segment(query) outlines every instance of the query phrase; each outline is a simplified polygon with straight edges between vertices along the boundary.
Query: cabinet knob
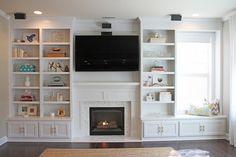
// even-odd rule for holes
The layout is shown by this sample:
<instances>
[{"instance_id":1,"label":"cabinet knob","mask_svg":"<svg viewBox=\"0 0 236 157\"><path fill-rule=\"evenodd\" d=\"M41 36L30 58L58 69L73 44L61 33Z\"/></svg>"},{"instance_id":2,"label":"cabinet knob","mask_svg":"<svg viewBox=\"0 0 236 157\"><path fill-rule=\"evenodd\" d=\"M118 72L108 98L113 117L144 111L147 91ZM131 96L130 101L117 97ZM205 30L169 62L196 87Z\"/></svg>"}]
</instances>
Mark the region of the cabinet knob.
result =
<instances>
[{"instance_id":1,"label":"cabinet knob","mask_svg":"<svg viewBox=\"0 0 236 157\"><path fill-rule=\"evenodd\" d=\"M161 133L163 133L163 126L161 126Z\"/></svg>"},{"instance_id":2,"label":"cabinet knob","mask_svg":"<svg viewBox=\"0 0 236 157\"><path fill-rule=\"evenodd\" d=\"M54 134L56 134L56 127L54 127Z\"/></svg>"}]
</instances>

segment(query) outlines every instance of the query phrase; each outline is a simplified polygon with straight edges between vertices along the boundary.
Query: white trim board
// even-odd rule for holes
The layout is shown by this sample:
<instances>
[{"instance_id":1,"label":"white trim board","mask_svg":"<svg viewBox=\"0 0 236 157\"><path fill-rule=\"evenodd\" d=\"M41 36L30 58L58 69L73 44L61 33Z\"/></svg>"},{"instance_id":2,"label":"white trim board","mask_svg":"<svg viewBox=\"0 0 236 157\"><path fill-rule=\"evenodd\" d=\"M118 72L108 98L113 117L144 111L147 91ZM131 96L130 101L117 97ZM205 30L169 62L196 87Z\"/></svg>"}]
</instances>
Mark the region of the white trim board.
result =
<instances>
[{"instance_id":1,"label":"white trim board","mask_svg":"<svg viewBox=\"0 0 236 157\"><path fill-rule=\"evenodd\" d=\"M1 138L0 139L0 146L8 142L8 140L6 136L5 136Z\"/></svg>"}]
</instances>

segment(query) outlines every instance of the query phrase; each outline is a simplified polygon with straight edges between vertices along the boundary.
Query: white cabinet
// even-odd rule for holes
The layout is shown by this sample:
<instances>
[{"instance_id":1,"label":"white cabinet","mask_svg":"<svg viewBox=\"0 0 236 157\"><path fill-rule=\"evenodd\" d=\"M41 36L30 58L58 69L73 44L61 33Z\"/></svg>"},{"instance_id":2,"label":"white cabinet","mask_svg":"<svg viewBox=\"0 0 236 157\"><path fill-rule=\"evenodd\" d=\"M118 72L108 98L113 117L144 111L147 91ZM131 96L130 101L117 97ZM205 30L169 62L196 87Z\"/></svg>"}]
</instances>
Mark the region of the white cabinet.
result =
<instances>
[{"instance_id":1,"label":"white cabinet","mask_svg":"<svg viewBox=\"0 0 236 157\"><path fill-rule=\"evenodd\" d=\"M143 126L143 136L144 138L153 137L173 137L178 136L178 121L144 121Z\"/></svg>"},{"instance_id":2,"label":"white cabinet","mask_svg":"<svg viewBox=\"0 0 236 157\"><path fill-rule=\"evenodd\" d=\"M46 121L44 122L39 122L39 136L42 138L70 138L70 122L54 121Z\"/></svg>"},{"instance_id":3,"label":"white cabinet","mask_svg":"<svg viewBox=\"0 0 236 157\"><path fill-rule=\"evenodd\" d=\"M166 116L167 115L171 115L171 116L175 115L175 30L170 30L160 29L156 27L152 28L145 28L145 24L141 24L142 28L141 33L141 70L140 74L141 82L141 115L142 119L151 115L158 115L158 116L162 115ZM154 39L153 37L156 33L160 36Z\"/></svg>"},{"instance_id":4,"label":"white cabinet","mask_svg":"<svg viewBox=\"0 0 236 157\"><path fill-rule=\"evenodd\" d=\"M213 119L211 120L182 120L179 122L180 130L180 136L217 136L221 136L225 135L226 131L226 120L224 119Z\"/></svg>"},{"instance_id":5,"label":"white cabinet","mask_svg":"<svg viewBox=\"0 0 236 157\"><path fill-rule=\"evenodd\" d=\"M22 137L37 138L38 136L38 122L24 121L25 122L21 121L12 121L8 122L8 137Z\"/></svg>"}]
</instances>

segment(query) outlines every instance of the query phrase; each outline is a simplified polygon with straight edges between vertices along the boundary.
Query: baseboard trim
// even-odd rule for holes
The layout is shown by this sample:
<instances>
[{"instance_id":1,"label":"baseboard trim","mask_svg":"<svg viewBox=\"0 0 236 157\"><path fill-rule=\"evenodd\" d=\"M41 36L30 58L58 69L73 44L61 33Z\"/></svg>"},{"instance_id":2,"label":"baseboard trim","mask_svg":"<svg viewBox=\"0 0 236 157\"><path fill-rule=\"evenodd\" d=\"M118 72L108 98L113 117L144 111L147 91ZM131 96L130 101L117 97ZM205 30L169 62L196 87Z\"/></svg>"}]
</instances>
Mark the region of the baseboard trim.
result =
<instances>
[{"instance_id":1,"label":"baseboard trim","mask_svg":"<svg viewBox=\"0 0 236 157\"><path fill-rule=\"evenodd\" d=\"M5 136L1 138L0 139L0 146L8 142L8 140L6 136Z\"/></svg>"}]
</instances>

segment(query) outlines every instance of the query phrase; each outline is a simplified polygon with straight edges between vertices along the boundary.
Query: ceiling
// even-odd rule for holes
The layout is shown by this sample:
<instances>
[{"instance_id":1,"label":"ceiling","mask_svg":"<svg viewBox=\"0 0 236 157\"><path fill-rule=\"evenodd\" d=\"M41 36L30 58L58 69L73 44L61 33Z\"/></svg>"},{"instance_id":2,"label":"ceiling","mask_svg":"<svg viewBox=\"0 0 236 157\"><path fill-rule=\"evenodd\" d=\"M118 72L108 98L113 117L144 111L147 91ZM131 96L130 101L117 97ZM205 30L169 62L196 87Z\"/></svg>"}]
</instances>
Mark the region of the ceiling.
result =
<instances>
[{"instance_id":1,"label":"ceiling","mask_svg":"<svg viewBox=\"0 0 236 157\"><path fill-rule=\"evenodd\" d=\"M71 16L84 19L93 19L105 17L112 17L129 19L144 16L152 16L150 17L159 16L166 16L170 14L182 14L183 18L189 18L194 13L199 13L201 18L220 18L236 8L236 0L0 0L0 9L7 14L11 15L15 12L24 12L28 16L35 16L33 13L34 10L41 10L44 16Z\"/></svg>"}]
</instances>

